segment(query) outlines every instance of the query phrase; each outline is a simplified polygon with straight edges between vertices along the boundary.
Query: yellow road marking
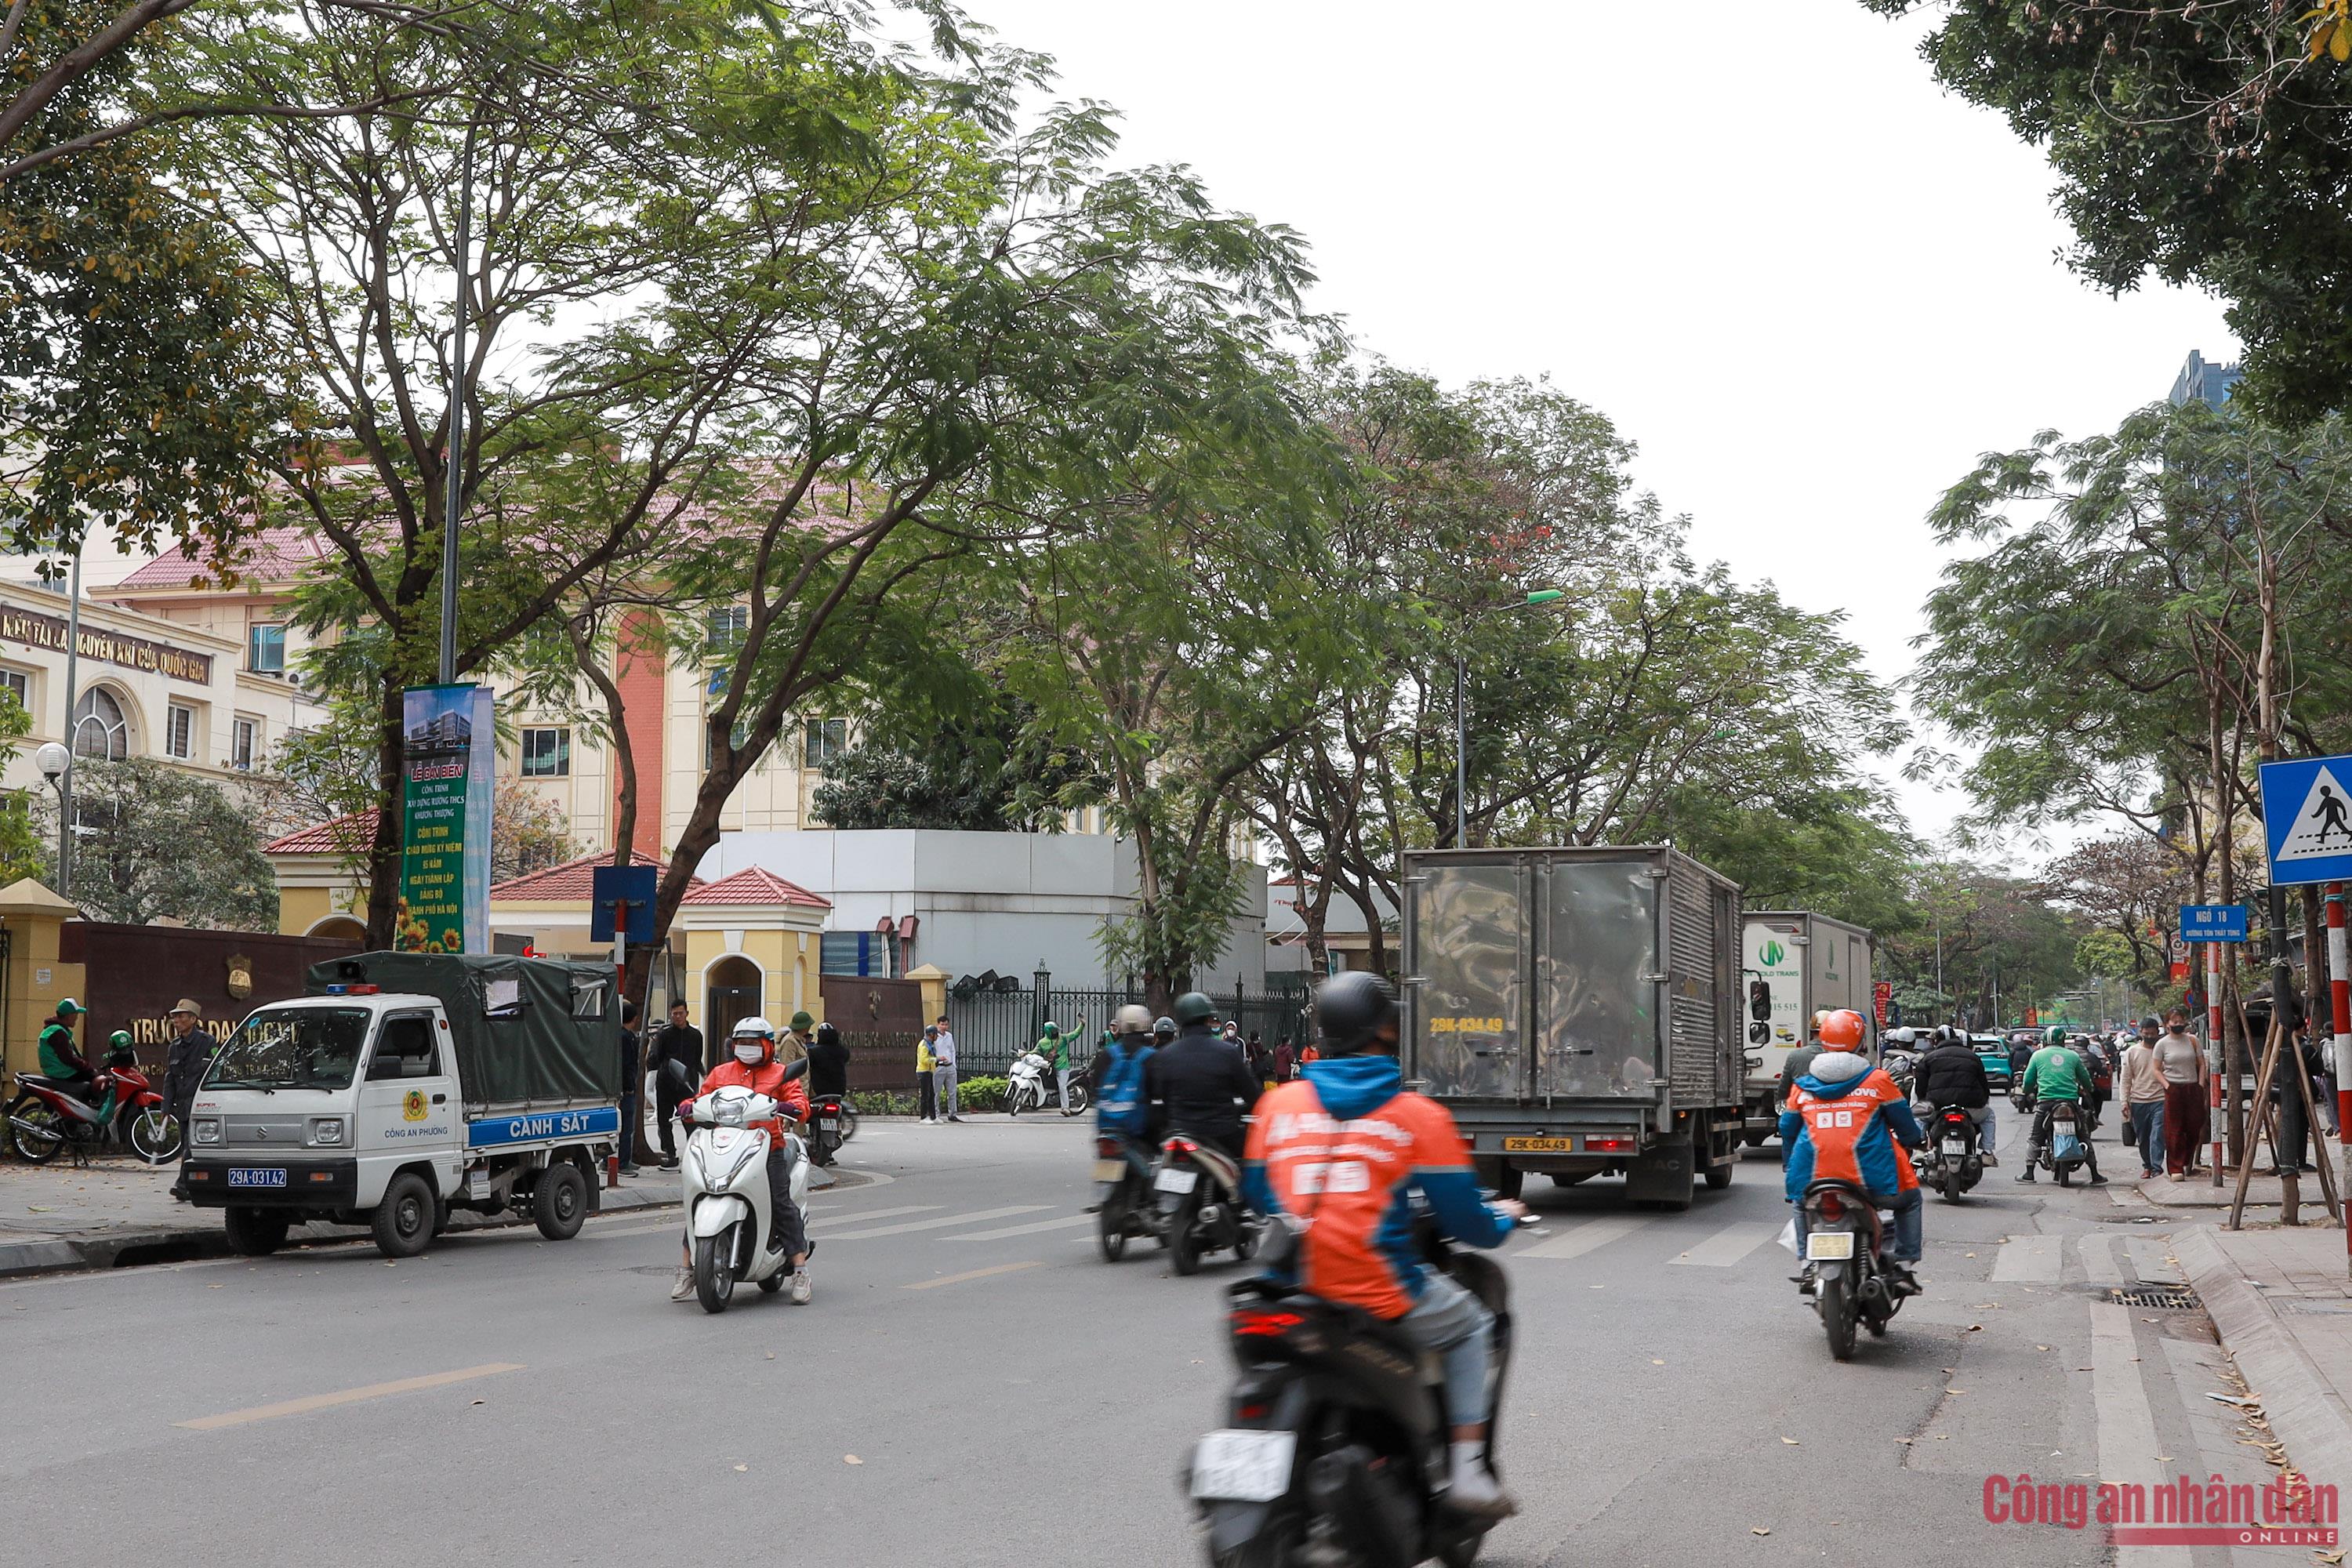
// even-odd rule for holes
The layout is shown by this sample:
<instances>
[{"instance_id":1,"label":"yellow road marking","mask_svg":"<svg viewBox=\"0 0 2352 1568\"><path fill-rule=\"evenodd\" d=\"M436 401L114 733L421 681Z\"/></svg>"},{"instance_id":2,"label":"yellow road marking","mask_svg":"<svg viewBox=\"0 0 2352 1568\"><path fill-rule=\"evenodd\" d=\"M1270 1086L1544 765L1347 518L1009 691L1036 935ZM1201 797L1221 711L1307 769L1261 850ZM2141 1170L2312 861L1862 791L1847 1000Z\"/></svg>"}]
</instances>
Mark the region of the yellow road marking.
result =
<instances>
[{"instance_id":1,"label":"yellow road marking","mask_svg":"<svg viewBox=\"0 0 2352 1568\"><path fill-rule=\"evenodd\" d=\"M213 1430L305 1413L365 1400L428 1389L524 1369L520 1363L488 1363L478 1366L374 1384L174 1423L180 1427L199 1431Z\"/></svg>"},{"instance_id":2,"label":"yellow road marking","mask_svg":"<svg viewBox=\"0 0 2352 1568\"><path fill-rule=\"evenodd\" d=\"M1013 1272L1042 1266L1043 1260L1030 1260L993 1266L903 1286L903 1289L922 1290Z\"/></svg>"}]
</instances>

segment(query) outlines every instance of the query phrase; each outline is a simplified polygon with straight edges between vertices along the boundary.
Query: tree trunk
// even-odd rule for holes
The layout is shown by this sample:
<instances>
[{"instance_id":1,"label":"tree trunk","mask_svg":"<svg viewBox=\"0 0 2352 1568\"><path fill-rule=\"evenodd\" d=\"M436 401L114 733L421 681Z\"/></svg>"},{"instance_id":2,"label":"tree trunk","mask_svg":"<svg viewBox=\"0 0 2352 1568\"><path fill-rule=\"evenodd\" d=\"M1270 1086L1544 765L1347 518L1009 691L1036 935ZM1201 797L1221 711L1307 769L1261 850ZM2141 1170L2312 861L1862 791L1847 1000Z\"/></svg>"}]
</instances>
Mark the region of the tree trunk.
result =
<instances>
[{"instance_id":1,"label":"tree trunk","mask_svg":"<svg viewBox=\"0 0 2352 1568\"><path fill-rule=\"evenodd\" d=\"M403 842L404 689L396 677L388 672L382 677L377 745L378 807L367 854L368 909L365 944L369 951L391 950L398 945L396 926Z\"/></svg>"}]
</instances>

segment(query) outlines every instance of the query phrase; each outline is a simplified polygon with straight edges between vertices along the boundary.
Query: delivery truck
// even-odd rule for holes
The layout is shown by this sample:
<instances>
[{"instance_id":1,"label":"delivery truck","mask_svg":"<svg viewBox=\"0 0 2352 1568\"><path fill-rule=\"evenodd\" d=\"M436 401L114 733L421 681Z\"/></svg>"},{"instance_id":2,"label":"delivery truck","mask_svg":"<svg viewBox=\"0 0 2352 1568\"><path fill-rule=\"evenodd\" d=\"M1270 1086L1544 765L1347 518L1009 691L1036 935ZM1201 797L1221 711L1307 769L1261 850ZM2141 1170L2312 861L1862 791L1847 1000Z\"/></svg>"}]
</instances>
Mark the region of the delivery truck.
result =
<instances>
[{"instance_id":1,"label":"delivery truck","mask_svg":"<svg viewBox=\"0 0 2352 1568\"><path fill-rule=\"evenodd\" d=\"M622 1063L613 971L603 966L529 958L374 952L328 961L308 971L305 996L256 1009L215 1055L194 1100L184 1174L194 1205L221 1209L231 1247L248 1257L276 1251L298 1221L368 1226L386 1258L420 1255L456 1210L528 1215L549 1239L571 1239L596 1205L596 1174L618 1144Z\"/></svg>"},{"instance_id":2,"label":"delivery truck","mask_svg":"<svg viewBox=\"0 0 2352 1568\"><path fill-rule=\"evenodd\" d=\"M1446 1105L1468 1142L1484 1183L1516 1196L1529 1171L1566 1184L1622 1172L1630 1199L1648 1206L1687 1207L1696 1181L1719 1189L1732 1181L1743 1130L1737 884L1668 846L1406 851L1402 858L1404 1071L1409 1085Z\"/></svg>"},{"instance_id":3,"label":"delivery truck","mask_svg":"<svg viewBox=\"0 0 2352 1568\"><path fill-rule=\"evenodd\" d=\"M1864 1018L1866 1052L1875 1060L1879 1043L1874 992L1874 936L1864 928L1808 911L1763 911L1745 914L1742 954L1743 980L1746 990L1746 1142L1755 1147L1774 1135L1777 1128L1779 1079L1789 1055L1809 1039L1811 1019L1820 1011L1851 1008Z\"/></svg>"}]
</instances>

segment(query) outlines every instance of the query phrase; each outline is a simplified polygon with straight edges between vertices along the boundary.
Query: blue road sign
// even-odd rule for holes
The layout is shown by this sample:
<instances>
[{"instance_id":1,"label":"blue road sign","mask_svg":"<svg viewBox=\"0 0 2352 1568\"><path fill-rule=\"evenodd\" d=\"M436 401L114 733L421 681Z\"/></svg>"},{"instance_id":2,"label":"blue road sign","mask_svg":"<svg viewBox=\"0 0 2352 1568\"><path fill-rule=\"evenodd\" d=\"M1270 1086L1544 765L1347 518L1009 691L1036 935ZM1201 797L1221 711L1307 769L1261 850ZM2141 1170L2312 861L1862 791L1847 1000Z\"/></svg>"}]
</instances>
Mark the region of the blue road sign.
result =
<instances>
[{"instance_id":1,"label":"blue road sign","mask_svg":"<svg viewBox=\"0 0 2352 1568\"><path fill-rule=\"evenodd\" d=\"M2185 942L2245 942L2248 939L2248 910L2242 905L2185 905L2179 907L2179 940Z\"/></svg>"},{"instance_id":2,"label":"blue road sign","mask_svg":"<svg viewBox=\"0 0 2352 1568\"><path fill-rule=\"evenodd\" d=\"M628 906L625 931L629 943L641 946L654 942L654 907L657 892L657 868L648 866L599 866L593 868L591 942L614 941L616 903L626 900Z\"/></svg>"},{"instance_id":3,"label":"blue road sign","mask_svg":"<svg viewBox=\"0 0 2352 1568\"><path fill-rule=\"evenodd\" d=\"M2259 772L2271 879L2280 886L2352 880L2352 791L2346 786L2352 778L2352 755L2263 763Z\"/></svg>"}]
</instances>

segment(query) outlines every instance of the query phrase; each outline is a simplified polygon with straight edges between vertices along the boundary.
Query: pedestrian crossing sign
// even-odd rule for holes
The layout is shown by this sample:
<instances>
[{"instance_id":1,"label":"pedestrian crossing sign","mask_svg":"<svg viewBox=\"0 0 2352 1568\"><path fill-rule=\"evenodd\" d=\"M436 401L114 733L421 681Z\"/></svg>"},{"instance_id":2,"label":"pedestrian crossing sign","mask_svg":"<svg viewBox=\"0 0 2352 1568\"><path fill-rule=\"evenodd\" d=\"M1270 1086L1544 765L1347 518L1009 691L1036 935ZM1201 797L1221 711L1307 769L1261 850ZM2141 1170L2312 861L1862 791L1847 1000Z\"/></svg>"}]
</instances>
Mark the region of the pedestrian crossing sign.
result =
<instances>
[{"instance_id":1,"label":"pedestrian crossing sign","mask_svg":"<svg viewBox=\"0 0 2352 1568\"><path fill-rule=\"evenodd\" d=\"M2277 886L2352 880L2352 755L2263 763L2259 773L2271 878Z\"/></svg>"}]
</instances>

